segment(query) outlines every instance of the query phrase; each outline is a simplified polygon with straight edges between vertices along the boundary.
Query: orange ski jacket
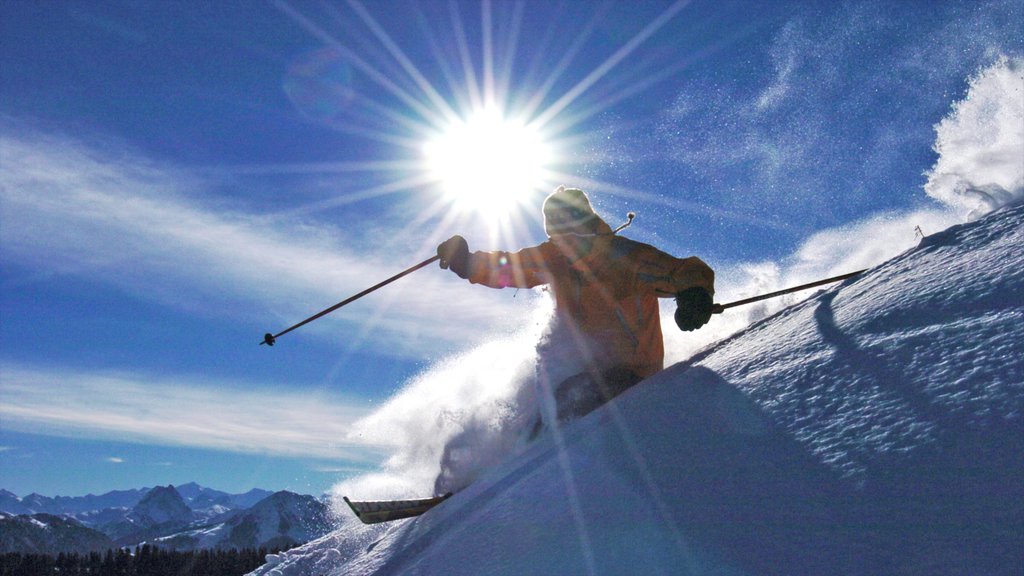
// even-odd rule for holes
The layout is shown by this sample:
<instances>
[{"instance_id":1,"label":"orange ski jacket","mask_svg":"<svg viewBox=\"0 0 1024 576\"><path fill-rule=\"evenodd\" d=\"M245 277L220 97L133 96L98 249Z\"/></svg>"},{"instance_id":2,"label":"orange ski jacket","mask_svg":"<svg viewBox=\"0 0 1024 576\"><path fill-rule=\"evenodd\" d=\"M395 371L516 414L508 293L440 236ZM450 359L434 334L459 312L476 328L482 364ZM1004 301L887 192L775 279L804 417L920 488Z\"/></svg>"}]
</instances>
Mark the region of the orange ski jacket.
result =
<instances>
[{"instance_id":1,"label":"orange ski jacket","mask_svg":"<svg viewBox=\"0 0 1024 576\"><path fill-rule=\"evenodd\" d=\"M676 293L691 287L701 287L714 294L714 271L698 257L676 258L649 245L613 234L607 224L602 223L600 233L593 235L557 235L542 244L515 252L472 252L468 264L468 281L494 288L532 288L542 284L550 286L556 302L556 311L568 319L586 359L601 371L615 367L626 367L641 377L646 377L663 369L664 349L658 302L658 297L674 297Z\"/></svg>"}]
</instances>

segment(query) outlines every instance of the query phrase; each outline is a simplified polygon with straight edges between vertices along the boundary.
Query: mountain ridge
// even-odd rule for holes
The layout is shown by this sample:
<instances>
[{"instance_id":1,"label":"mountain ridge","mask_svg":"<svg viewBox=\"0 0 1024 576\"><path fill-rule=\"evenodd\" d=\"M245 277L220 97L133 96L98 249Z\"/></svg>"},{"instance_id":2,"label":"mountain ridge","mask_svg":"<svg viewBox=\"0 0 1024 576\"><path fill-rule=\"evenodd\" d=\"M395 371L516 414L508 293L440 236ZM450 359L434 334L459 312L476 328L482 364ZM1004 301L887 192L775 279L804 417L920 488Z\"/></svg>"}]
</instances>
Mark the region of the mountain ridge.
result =
<instances>
[{"instance_id":1,"label":"mountain ridge","mask_svg":"<svg viewBox=\"0 0 1024 576\"><path fill-rule=\"evenodd\" d=\"M0 512L0 553L9 553L13 552L56 555L62 553L76 552L81 553L98 552L117 547L112 539L101 532L84 526L71 518L42 513L30 515L19 515L15 516Z\"/></svg>"},{"instance_id":2,"label":"mountain ridge","mask_svg":"<svg viewBox=\"0 0 1024 576\"><path fill-rule=\"evenodd\" d=\"M145 487L137 489L113 490L99 495L89 494L82 496L58 496L49 497L34 493L20 497L10 491L0 488L0 511L16 514L26 514L43 513L72 516L112 508L130 508L138 504L153 488ZM194 481L175 487L192 509L203 509L206 502L213 504L223 503L234 508L251 506L274 492L258 488L254 488L245 493L235 494L201 486Z\"/></svg>"},{"instance_id":3,"label":"mountain ridge","mask_svg":"<svg viewBox=\"0 0 1024 576\"><path fill-rule=\"evenodd\" d=\"M140 545L146 543L182 550L202 548L286 548L311 540L330 530L332 521L327 505L312 496L283 491L273 492L257 489L241 494L230 494L209 489L192 482L177 488L172 485L137 490L119 491L98 496L49 498L34 493L23 499L6 490L0 491L0 552L44 553L85 552ZM134 505L79 512L98 502L130 503ZM37 512L34 508L80 511L68 514ZM206 534L206 538L195 538L193 534ZM228 527L218 532L217 526Z\"/></svg>"},{"instance_id":4,"label":"mountain ridge","mask_svg":"<svg viewBox=\"0 0 1024 576\"><path fill-rule=\"evenodd\" d=\"M203 548L288 548L318 538L333 529L333 517L328 505L310 496L280 490L247 509L232 511L214 521L184 529L172 534L153 539L150 543L166 548L178 550L187 550Z\"/></svg>"}]
</instances>

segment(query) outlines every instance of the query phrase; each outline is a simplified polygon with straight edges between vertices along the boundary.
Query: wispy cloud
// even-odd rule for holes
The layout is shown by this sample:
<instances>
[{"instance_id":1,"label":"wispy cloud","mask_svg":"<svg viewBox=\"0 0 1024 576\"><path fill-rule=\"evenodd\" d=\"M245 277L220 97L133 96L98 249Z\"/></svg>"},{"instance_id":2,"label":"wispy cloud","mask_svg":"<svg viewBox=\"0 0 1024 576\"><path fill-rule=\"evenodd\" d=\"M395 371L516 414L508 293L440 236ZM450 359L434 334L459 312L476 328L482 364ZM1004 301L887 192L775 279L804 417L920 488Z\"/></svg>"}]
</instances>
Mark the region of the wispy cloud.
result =
<instances>
[{"instance_id":1,"label":"wispy cloud","mask_svg":"<svg viewBox=\"0 0 1024 576\"><path fill-rule=\"evenodd\" d=\"M368 472L373 467L343 466L316 465L309 468L313 472L328 474L356 474Z\"/></svg>"},{"instance_id":2,"label":"wispy cloud","mask_svg":"<svg viewBox=\"0 0 1024 576\"><path fill-rule=\"evenodd\" d=\"M156 163L118 144L86 143L63 135L40 132L8 118L0 118L0 240L3 262L18 264L34 273L22 282L59 274L72 274L163 302L197 315L232 314L247 322L259 316L270 330L283 328L416 262L396 262L394 256L375 251L368 240L348 237L346 230L325 225L312 226L287 217L258 215L207 204L213 184L188 171ZM413 283L397 283L355 307L341 310L306 331L349 322L348 332L372 343L389 342L377 348L394 355L421 355L466 342L503 321L494 304L497 294L471 289L460 296L459 315L450 315L451 274L422 272ZM427 241L423 250L426 257L434 244Z\"/></svg>"},{"instance_id":3,"label":"wispy cloud","mask_svg":"<svg viewBox=\"0 0 1024 576\"><path fill-rule=\"evenodd\" d=\"M125 459L124 459L120 457L112 456L104 459L104 461L109 463L116 464L120 464L125 462Z\"/></svg>"},{"instance_id":4,"label":"wispy cloud","mask_svg":"<svg viewBox=\"0 0 1024 576\"><path fill-rule=\"evenodd\" d=\"M79 436L151 444L205 448L246 453L259 453L372 463L379 461L381 451L370 442L348 437L352 424L367 413L366 402L317 391L279 391L235 383L197 381L184 378L159 377L149 374L81 372L6 363L0 365L0 393L4 400L0 407L0 416L6 429L71 437ZM108 462L124 462L119 457L111 457Z\"/></svg>"}]
</instances>

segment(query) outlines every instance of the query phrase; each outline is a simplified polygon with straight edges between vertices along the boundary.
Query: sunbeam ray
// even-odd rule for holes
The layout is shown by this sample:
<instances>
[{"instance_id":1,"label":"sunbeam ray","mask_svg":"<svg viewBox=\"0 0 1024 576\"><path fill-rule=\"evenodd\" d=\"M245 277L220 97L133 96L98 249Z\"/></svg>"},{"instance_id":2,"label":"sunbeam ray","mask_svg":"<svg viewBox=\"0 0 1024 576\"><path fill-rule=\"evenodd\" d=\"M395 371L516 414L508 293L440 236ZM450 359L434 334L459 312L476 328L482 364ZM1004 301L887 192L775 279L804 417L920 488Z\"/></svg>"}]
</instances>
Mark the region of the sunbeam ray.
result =
<instances>
[{"instance_id":1,"label":"sunbeam ray","mask_svg":"<svg viewBox=\"0 0 1024 576\"><path fill-rule=\"evenodd\" d=\"M628 453L643 481L644 487L654 504L662 526L666 527L669 531L676 547L687 563L687 573L695 574L699 572L699 567L692 547L689 543L681 527L672 514L672 509L652 473L644 453L639 446L617 402L613 401L607 404L606 408Z\"/></svg>"},{"instance_id":2,"label":"sunbeam ray","mask_svg":"<svg viewBox=\"0 0 1024 576\"><path fill-rule=\"evenodd\" d=\"M579 54L586 42L593 34L595 27L604 17L611 6L611 2L605 2L596 10L587 23L574 33L572 41L562 55L558 62L554 65L544 81L539 87L533 90L533 95L523 109L526 116L532 118L552 89L555 84L569 68L572 61ZM549 31L554 34L558 32L558 28L553 23Z\"/></svg>"},{"instance_id":3,"label":"sunbeam ray","mask_svg":"<svg viewBox=\"0 0 1024 576\"><path fill-rule=\"evenodd\" d=\"M518 39L521 28L525 4L522 0L517 0L513 5L513 13L508 25L510 30L502 59L502 65L496 79L495 90L498 100L503 106L507 106L510 92L511 80L514 67L515 56L518 46Z\"/></svg>"},{"instance_id":4,"label":"sunbeam ray","mask_svg":"<svg viewBox=\"0 0 1024 576\"><path fill-rule=\"evenodd\" d=\"M547 420L552 439L556 446L556 458L567 495L569 504L577 534L577 539L585 565L588 574L596 574L596 564L592 540L590 536L586 518L581 505L575 476L572 469L566 437L554 413L554 389L546 373L542 369L538 375L541 380L541 393L547 396L546 401L547 409L542 413Z\"/></svg>"},{"instance_id":5,"label":"sunbeam ray","mask_svg":"<svg viewBox=\"0 0 1024 576\"><path fill-rule=\"evenodd\" d=\"M474 109L483 108L483 99L482 88L477 78L464 27L455 0L450 0L449 5L450 16L462 66L466 82L466 89Z\"/></svg>"},{"instance_id":6,"label":"sunbeam ray","mask_svg":"<svg viewBox=\"0 0 1024 576\"><path fill-rule=\"evenodd\" d=\"M357 98L356 103L370 111L375 111L378 115L373 117L372 120L379 125L381 117L386 117L395 123L408 129L410 133L421 134L428 133L433 129L431 125L409 117L396 109L367 98ZM380 139L381 131L375 131L365 130ZM398 136L390 136L390 141L403 140Z\"/></svg>"},{"instance_id":7,"label":"sunbeam ray","mask_svg":"<svg viewBox=\"0 0 1024 576\"><path fill-rule=\"evenodd\" d=\"M423 75L364 7L356 0L349 0L348 3L370 29L376 38L384 45L386 49L423 92L441 115L443 120L450 121L457 117L456 113Z\"/></svg>"},{"instance_id":8,"label":"sunbeam ray","mask_svg":"<svg viewBox=\"0 0 1024 576\"><path fill-rule=\"evenodd\" d=\"M338 51L340 55L370 77L373 81L414 110L422 117L433 124L437 124L439 113L427 107L403 90L359 56L338 41L308 18L293 8L283 0L273 0L273 5L315 37Z\"/></svg>"},{"instance_id":9,"label":"sunbeam ray","mask_svg":"<svg viewBox=\"0 0 1024 576\"><path fill-rule=\"evenodd\" d=\"M424 14L420 10L416 10L416 19L431 54L445 79L449 92L454 100L456 110L465 110L474 109L473 98L470 92L472 88L460 81L455 71L452 67L451 59L445 52L437 38L438 34L431 26Z\"/></svg>"},{"instance_id":10,"label":"sunbeam ray","mask_svg":"<svg viewBox=\"0 0 1024 576\"><path fill-rule=\"evenodd\" d=\"M393 172L413 170L419 165L410 161L358 161L356 162L324 162L260 164L222 165L212 166L204 170L213 173L243 175L322 174L345 174L363 172Z\"/></svg>"},{"instance_id":11,"label":"sunbeam ray","mask_svg":"<svg viewBox=\"0 0 1024 576\"><path fill-rule=\"evenodd\" d=\"M483 68L484 106L495 104L494 63L492 6L490 0L482 0L481 7L482 50Z\"/></svg>"},{"instance_id":12,"label":"sunbeam ray","mask_svg":"<svg viewBox=\"0 0 1024 576\"><path fill-rule=\"evenodd\" d=\"M755 30L755 26L751 25L730 34L703 48L689 53L686 58L681 59L670 66L661 66L655 73L643 75L639 81L632 78L621 80L622 88L601 99L600 103L588 107L584 107L570 114L566 113L561 114L556 124L552 126L552 131L558 133L568 132L570 128L581 124L586 120L604 111L612 108L616 104L633 96L647 91L657 84L671 78L696 63L711 57L749 35Z\"/></svg>"},{"instance_id":13,"label":"sunbeam ray","mask_svg":"<svg viewBox=\"0 0 1024 576\"><path fill-rule=\"evenodd\" d=\"M545 126L581 95L638 48L641 44L652 36L689 4L689 0L678 0L669 7L588 75L537 117L534 121L541 126Z\"/></svg>"},{"instance_id":14,"label":"sunbeam ray","mask_svg":"<svg viewBox=\"0 0 1024 576\"><path fill-rule=\"evenodd\" d=\"M427 185L430 181L425 175L417 175L390 182L358 191L303 205L279 212L277 216L291 217L324 211L363 201L414 189Z\"/></svg>"}]
</instances>

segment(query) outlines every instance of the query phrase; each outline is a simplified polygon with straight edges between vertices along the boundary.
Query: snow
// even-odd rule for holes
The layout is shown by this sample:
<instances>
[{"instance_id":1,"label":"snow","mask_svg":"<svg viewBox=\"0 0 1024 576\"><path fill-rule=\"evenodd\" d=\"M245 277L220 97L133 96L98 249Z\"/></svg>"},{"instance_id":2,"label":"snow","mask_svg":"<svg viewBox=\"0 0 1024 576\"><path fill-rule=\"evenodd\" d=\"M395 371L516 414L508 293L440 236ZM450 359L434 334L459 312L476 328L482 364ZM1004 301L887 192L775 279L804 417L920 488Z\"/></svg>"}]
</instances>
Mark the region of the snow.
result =
<instances>
[{"instance_id":1,"label":"snow","mask_svg":"<svg viewBox=\"0 0 1024 576\"><path fill-rule=\"evenodd\" d=\"M155 538L153 541L158 545L165 542L179 540L183 537L194 538L195 540L193 547L197 549L206 548L212 549L216 547L226 540L230 532L230 527L223 523L192 530L187 530L167 536Z\"/></svg>"},{"instance_id":2,"label":"snow","mask_svg":"<svg viewBox=\"0 0 1024 576\"><path fill-rule=\"evenodd\" d=\"M954 105L952 113L937 126L938 138L934 148L940 156L929 175L925 190L930 196L968 212L969 217L977 217L995 208L1024 199L1024 79L1024 58L1001 56L997 61L972 78L967 97Z\"/></svg>"},{"instance_id":3,"label":"snow","mask_svg":"<svg viewBox=\"0 0 1024 576\"><path fill-rule=\"evenodd\" d=\"M576 370L560 353L557 323L548 326L551 310L539 310L535 330L498 337L467 353L437 363L351 432L395 451L379 472L340 482L333 492L361 499L424 497L451 487L457 494L421 517L366 527L340 507L339 528L317 541L268 558L258 575L469 574L901 574L905 575L1020 574L1024 562L1024 215L1021 59L1002 58L972 78L969 93L937 127L936 160L925 191L951 209L882 215L810 238L787 269L759 264L719 275L719 302L749 296L727 292L743 278L755 294L871 265L870 272L826 289L729 311L694 335L666 330L667 358L674 364L588 416L527 443L522 439L544 397L546 371L553 381ZM918 225L926 237L908 242Z\"/></svg>"},{"instance_id":4,"label":"snow","mask_svg":"<svg viewBox=\"0 0 1024 576\"><path fill-rule=\"evenodd\" d=\"M273 557L256 574L699 574L878 574L1010 574L1021 565L1024 476L1024 425L1024 206L1016 206L924 238L918 246L859 277L820 292L661 372L592 414L525 447L420 518L364 527L349 516L334 533L303 547Z\"/></svg>"},{"instance_id":5,"label":"snow","mask_svg":"<svg viewBox=\"0 0 1024 576\"><path fill-rule=\"evenodd\" d=\"M49 528L49 525L35 518L31 517L27 518L29 519L30 523L40 528L47 529Z\"/></svg>"}]
</instances>

